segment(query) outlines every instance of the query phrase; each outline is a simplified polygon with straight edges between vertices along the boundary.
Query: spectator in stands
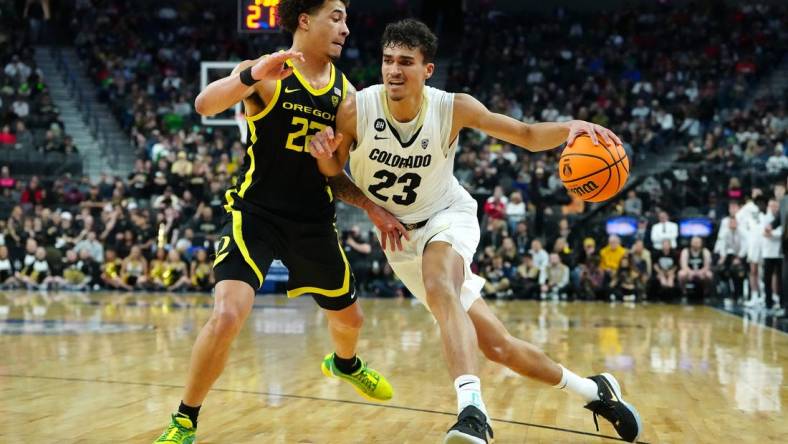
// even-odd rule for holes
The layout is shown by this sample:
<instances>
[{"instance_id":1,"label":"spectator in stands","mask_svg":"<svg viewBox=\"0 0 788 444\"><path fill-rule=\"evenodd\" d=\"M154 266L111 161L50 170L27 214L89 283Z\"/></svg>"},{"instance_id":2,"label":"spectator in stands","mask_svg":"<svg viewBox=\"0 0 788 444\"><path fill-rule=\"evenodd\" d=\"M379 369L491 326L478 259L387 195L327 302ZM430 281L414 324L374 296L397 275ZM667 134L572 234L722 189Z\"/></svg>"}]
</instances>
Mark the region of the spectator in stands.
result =
<instances>
[{"instance_id":1,"label":"spectator in stands","mask_svg":"<svg viewBox=\"0 0 788 444\"><path fill-rule=\"evenodd\" d=\"M118 290L122 289L128 291L133 290L133 287L124 282L121 275L122 271L122 261L117 256L116 250L112 249L107 249L105 252L105 256L100 277L102 282L102 286L108 289Z\"/></svg>"},{"instance_id":2,"label":"spectator in stands","mask_svg":"<svg viewBox=\"0 0 788 444\"><path fill-rule=\"evenodd\" d=\"M782 276L782 263L783 259L781 249L783 227L780 222L779 213L779 204L775 199L768 200L766 215L763 221L763 237L761 243L763 263L763 286L765 294L765 305L775 310L780 308L779 301L781 292Z\"/></svg>"},{"instance_id":3,"label":"spectator in stands","mask_svg":"<svg viewBox=\"0 0 788 444\"><path fill-rule=\"evenodd\" d=\"M602 299L609 295L606 273L600 266L600 258L597 254L589 257L585 264L579 266L580 270L578 297L588 300L597 300Z\"/></svg>"},{"instance_id":4,"label":"spectator in stands","mask_svg":"<svg viewBox=\"0 0 788 444\"><path fill-rule=\"evenodd\" d=\"M4 190L5 189L12 189L16 187L17 180L12 177L11 178L10 169L8 165L3 165L0 169L0 189Z\"/></svg>"},{"instance_id":5,"label":"spectator in stands","mask_svg":"<svg viewBox=\"0 0 788 444\"><path fill-rule=\"evenodd\" d=\"M52 271L47 259L46 250L40 246L35 249L35 254L33 260L28 264L26 259L26 263L22 270L16 274L16 278L29 290L46 289L48 284L51 282Z\"/></svg>"},{"instance_id":6,"label":"spectator in stands","mask_svg":"<svg viewBox=\"0 0 788 444\"><path fill-rule=\"evenodd\" d=\"M504 195L502 187L496 186L492 195L486 201L484 205L484 213L491 219L502 220L506 220L506 208L508 203L508 199Z\"/></svg>"},{"instance_id":7,"label":"spectator in stands","mask_svg":"<svg viewBox=\"0 0 788 444\"><path fill-rule=\"evenodd\" d=\"M665 299L673 299L676 295L676 276L678 269L678 259L675 252L672 247L670 239L662 239L661 249L657 251L654 257L654 280L650 297Z\"/></svg>"},{"instance_id":8,"label":"spectator in stands","mask_svg":"<svg viewBox=\"0 0 788 444\"><path fill-rule=\"evenodd\" d=\"M505 212L509 227L510 232L514 233L516 231L516 227L520 222L524 222L526 217L526 206L522 198L522 194L518 191L516 191L511 194L509 202L507 203Z\"/></svg>"},{"instance_id":9,"label":"spectator in stands","mask_svg":"<svg viewBox=\"0 0 788 444\"><path fill-rule=\"evenodd\" d=\"M610 284L612 292L610 295L610 300L613 301L618 297L625 302L633 302L638 298L642 298L643 290L643 280L640 270L632 264L631 255L626 255L621 258L618 269L612 273Z\"/></svg>"},{"instance_id":10,"label":"spectator in stands","mask_svg":"<svg viewBox=\"0 0 788 444\"><path fill-rule=\"evenodd\" d=\"M621 260L628 252L621 244L620 238L616 235L611 235L608 239L608 244L600 250L599 254L601 259L600 268L611 276L617 271Z\"/></svg>"},{"instance_id":11,"label":"spectator in stands","mask_svg":"<svg viewBox=\"0 0 788 444\"><path fill-rule=\"evenodd\" d=\"M0 245L0 289L7 289L14 288L20 283L16 278L14 264L9 255L9 251L7 245Z\"/></svg>"},{"instance_id":12,"label":"spectator in stands","mask_svg":"<svg viewBox=\"0 0 788 444\"><path fill-rule=\"evenodd\" d=\"M86 277L86 284L88 285L87 289L93 289L95 290L100 288L101 276L101 267L95 258L91 257L89 250L83 250L78 253L79 255L78 267Z\"/></svg>"},{"instance_id":13,"label":"spectator in stands","mask_svg":"<svg viewBox=\"0 0 788 444\"><path fill-rule=\"evenodd\" d=\"M368 277L371 266L369 258L372 251L372 247L367 237L363 236L359 225L353 225L350 230L343 234L343 243L346 256L359 284L363 286L368 281Z\"/></svg>"},{"instance_id":14,"label":"spectator in stands","mask_svg":"<svg viewBox=\"0 0 788 444\"><path fill-rule=\"evenodd\" d=\"M631 266L637 269L642 280L643 288L651 277L652 271L652 256L650 251L646 249L643 240L636 240L632 246L630 253Z\"/></svg>"},{"instance_id":15,"label":"spectator in stands","mask_svg":"<svg viewBox=\"0 0 788 444\"><path fill-rule=\"evenodd\" d=\"M683 249L680 258L680 268L678 275L683 297L688 297L688 283L694 284L696 290L699 290L699 294L703 297L707 296L711 287L712 273L711 266L712 262L711 253L703 245L702 239L697 236L693 236L690 242L690 246Z\"/></svg>"},{"instance_id":16,"label":"spectator in stands","mask_svg":"<svg viewBox=\"0 0 788 444\"><path fill-rule=\"evenodd\" d=\"M16 139L17 139L15 147L16 149L25 150L25 152L30 152L35 147L33 134L28 130L26 125L23 120L18 120L16 123Z\"/></svg>"},{"instance_id":17,"label":"spectator in stands","mask_svg":"<svg viewBox=\"0 0 788 444\"><path fill-rule=\"evenodd\" d=\"M512 287L515 294L519 298L529 299L535 296L539 288L539 279L542 271L534 264L532 256L526 252L521 258L521 263L516 267L515 276L513 280Z\"/></svg>"},{"instance_id":18,"label":"spectator in stands","mask_svg":"<svg viewBox=\"0 0 788 444\"><path fill-rule=\"evenodd\" d=\"M132 289L143 290L148 288L148 265L147 260L143 257L141 249L137 244L131 247L129 254L122 262L122 266L120 274L120 278L123 283Z\"/></svg>"},{"instance_id":19,"label":"spectator in stands","mask_svg":"<svg viewBox=\"0 0 788 444\"><path fill-rule=\"evenodd\" d=\"M380 297L403 297L403 285L396 278L391 267L388 263L381 264L376 261L373 264L370 275L370 281L368 287L371 294Z\"/></svg>"},{"instance_id":20,"label":"spectator in stands","mask_svg":"<svg viewBox=\"0 0 788 444\"><path fill-rule=\"evenodd\" d=\"M55 278L56 285L66 290L79 291L90 289L91 276L84 271L83 264L78 255L73 249L69 249L66 253L62 266L62 277Z\"/></svg>"},{"instance_id":21,"label":"spectator in stands","mask_svg":"<svg viewBox=\"0 0 788 444\"><path fill-rule=\"evenodd\" d=\"M0 148L7 149L14 149L17 142L17 138L15 134L11 130L11 126L7 124L2 126L2 129L0 129Z\"/></svg>"},{"instance_id":22,"label":"spectator in stands","mask_svg":"<svg viewBox=\"0 0 788 444\"><path fill-rule=\"evenodd\" d=\"M543 247L540 239L534 239L531 243L531 247L529 253L532 257L535 266L542 270L548 266L549 260L549 255Z\"/></svg>"},{"instance_id":23,"label":"spectator in stands","mask_svg":"<svg viewBox=\"0 0 788 444\"><path fill-rule=\"evenodd\" d=\"M517 251L518 255L522 256L524 254L529 250L530 246L530 239L528 235L528 230L526 222L519 222L515 228L512 238L515 244Z\"/></svg>"},{"instance_id":24,"label":"spectator in stands","mask_svg":"<svg viewBox=\"0 0 788 444\"><path fill-rule=\"evenodd\" d=\"M635 190L630 190L627 194L627 198L624 203L624 209L625 213L636 216L640 216L642 212L642 201L636 194Z\"/></svg>"},{"instance_id":25,"label":"spectator in stands","mask_svg":"<svg viewBox=\"0 0 788 444\"><path fill-rule=\"evenodd\" d=\"M167 260L164 265L164 269L162 275L162 281L165 290L172 291L187 290L191 284L188 267L177 250L174 249L169 251Z\"/></svg>"},{"instance_id":26,"label":"spectator in stands","mask_svg":"<svg viewBox=\"0 0 788 444\"><path fill-rule=\"evenodd\" d=\"M753 189L752 195L752 199L745 204L741 209L743 230L746 234L747 243L746 258L749 269L749 298L743 303L747 306L763 305L765 298L761 296L760 288L761 280L760 269L763 257L762 252L765 226L772 222L771 216L767 211L767 200L765 196L761 194L760 189Z\"/></svg>"},{"instance_id":27,"label":"spectator in stands","mask_svg":"<svg viewBox=\"0 0 788 444\"><path fill-rule=\"evenodd\" d=\"M743 234L738 225L738 221L735 216L736 207L729 207L735 210L732 215L724 218L721 223L713 251L718 256L717 263L717 277L720 283L719 287L724 298L735 298L742 294L744 280L747 274L742 258L746 253L746 246Z\"/></svg>"},{"instance_id":28,"label":"spectator in stands","mask_svg":"<svg viewBox=\"0 0 788 444\"><path fill-rule=\"evenodd\" d=\"M547 266L542 269L539 277L540 291L540 298L543 300L549 297L553 299L561 298L566 300L570 277L570 272L569 267L562 263L559 255L555 253L549 254L549 262Z\"/></svg>"},{"instance_id":29,"label":"spectator in stands","mask_svg":"<svg viewBox=\"0 0 788 444\"><path fill-rule=\"evenodd\" d=\"M149 271L149 280L153 288L158 289L163 289L165 286L163 280L164 271L167 260L167 251L163 248L160 247L155 250L154 256L150 262Z\"/></svg>"},{"instance_id":30,"label":"spectator in stands","mask_svg":"<svg viewBox=\"0 0 788 444\"><path fill-rule=\"evenodd\" d=\"M74 249L78 255L83 251L87 251L90 257L99 263L103 262L104 256L104 248L101 242L97 241L97 235L95 231L88 231L84 234L84 238L80 240L75 244Z\"/></svg>"},{"instance_id":31,"label":"spectator in stands","mask_svg":"<svg viewBox=\"0 0 788 444\"><path fill-rule=\"evenodd\" d=\"M502 219L498 219L489 217L487 223L487 227L481 235L480 248L484 248L488 246L492 246L496 249L502 245L504 238L508 237L508 234L505 221Z\"/></svg>"},{"instance_id":32,"label":"spectator in stands","mask_svg":"<svg viewBox=\"0 0 788 444\"><path fill-rule=\"evenodd\" d=\"M669 216L667 212L663 210L658 213L659 222L653 225L651 231L651 243L655 246L662 245L662 241L666 239L670 241L671 248L675 249L677 246L677 240L679 232L677 224L669 220Z\"/></svg>"},{"instance_id":33,"label":"spectator in stands","mask_svg":"<svg viewBox=\"0 0 788 444\"><path fill-rule=\"evenodd\" d=\"M515 266L520 262L519 259L520 254L518 253L517 248L512 238L508 237L504 239L502 245L498 250L496 254L502 257L505 263L510 267Z\"/></svg>"},{"instance_id":34,"label":"spectator in stands","mask_svg":"<svg viewBox=\"0 0 788 444\"><path fill-rule=\"evenodd\" d=\"M560 259L562 263L568 266L570 270L575 267L575 258L574 251L570 247L567 242L566 238L562 237L558 237L554 243L552 253L558 254Z\"/></svg>"},{"instance_id":35,"label":"spectator in stands","mask_svg":"<svg viewBox=\"0 0 788 444\"><path fill-rule=\"evenodd\" d=\"M192 288L197 291L206 292L211 292L215 281L213 273L213 266L208 260L208 255L206 249L201 248L196 251L195 258L191 264L190 274L192 279Z\"/></svg>"},{"instance_id":36,"label":"spectator in stands","mask_svg":"<svg viewBox=\"0 0 788 444\"><path fill-rule=\"evenodd\" d=\"M21 196L21 203L24 204L33 205L42 204L45 198L46 193L45 190L40 187L40 182L38 176L33 176L30 181L29 185L23 192Z\"/></svg>"},{"instance_id":37,"label":"spectator in stands","mask_svg":"<svg viewBox=\"0 0 788 444\"><path fill-rule=\"evenodd\" d=\"M498 298L510 297L512 294L510 278L511 272L510 267L507 266L501 256L497 255L492 258L492 263L488 265L483 272L482 276L486 281L484 285L484 291L486 295Z\"/></svg>"},{"instance_id":38,"label":"spectator in stands","mask_svg":"<svg viewBox=\"0 0 788 444\"><path fill-rule=\"evenodd\" d=\"M772 177L776 178L782 173L788 170L788 156L785 155L783 145L778 142L775 147L772 155L768 159L766 163L766 170Z\"/></svg>"}]
</instances>

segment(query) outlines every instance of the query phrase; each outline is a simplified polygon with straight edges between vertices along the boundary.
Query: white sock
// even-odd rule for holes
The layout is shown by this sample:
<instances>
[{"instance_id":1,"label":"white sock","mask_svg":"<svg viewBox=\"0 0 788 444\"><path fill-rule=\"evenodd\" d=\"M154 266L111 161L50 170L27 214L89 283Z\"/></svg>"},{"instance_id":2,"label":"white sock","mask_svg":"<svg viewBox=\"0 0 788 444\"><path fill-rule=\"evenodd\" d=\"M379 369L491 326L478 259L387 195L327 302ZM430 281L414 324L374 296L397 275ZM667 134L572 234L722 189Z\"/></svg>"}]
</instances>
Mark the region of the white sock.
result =
<instances>
[{"instance_id":1,"label":"white sock","mask_svg":"<svg viewBox=\"0 0 788 444\"><path fill-rule=\"evenodd\" d=\"M457 393L458 413L468 406L473 405L480 409L489 420L486 408L481 396L481 388L480 379L474 375L462 375L455 379L454 384Z\"/></svg>"},{"instance_id":2,"label":"white sock","mask_svg":"<svg viewBox=\"0 0 788 444\"><path fill-rule=\"evenodd\" d=\"M559 364L562 370L562 374L561 381L553 387L560 389L566 389L580 396L588 402L599 400L597 383L588 378L581 377Z\"/></svg>"}]
</instances>

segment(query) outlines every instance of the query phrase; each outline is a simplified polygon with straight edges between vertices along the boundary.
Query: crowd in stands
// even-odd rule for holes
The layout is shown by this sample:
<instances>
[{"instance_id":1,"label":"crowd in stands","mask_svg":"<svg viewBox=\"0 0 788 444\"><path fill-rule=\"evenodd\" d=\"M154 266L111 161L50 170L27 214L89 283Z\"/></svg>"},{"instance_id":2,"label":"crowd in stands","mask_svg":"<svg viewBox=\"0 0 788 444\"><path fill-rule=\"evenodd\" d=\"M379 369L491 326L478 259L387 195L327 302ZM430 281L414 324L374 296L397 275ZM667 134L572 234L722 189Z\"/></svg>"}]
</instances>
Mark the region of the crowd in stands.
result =
<instances>
[{"instance_id":1,"label":"crowd in stands","mask_svg":"<svg viewBox=\"0 0 788 444\"><path fill-rule=\"evenodd\" d=\"M708 238L680 238L675 221L693 211L723 225L729 202L746 209L745 200L758 188L763 196L775 194L787 171L785 97L750 100L752 89L780 62L787 35L781 25L788 16L785 6L749 4L699 11L683 6L660 5L586 17L559 10L550 16L467 13L462 37L448 43L456 57L447 58L448 90L471 92L493 110L526 122L583 119L611 127L624 140L633 165L670 146L683 146L678 168L636 182L603 210L604 215L625 214L638 218L637 233L624 239L603 234L603 220L586 218L593 208L566 193L555 169L558 150L536 155L472 131L462 134L455 175L479 202L482 236L474 267L487 280L486 295L505 298L659 299L720 293L711 276L724 276L733 288L755 281L751 295L765 294L743 259L729 257ZM88 287L181 288L199 286L195 271L210 254L223 213L223 194L243 160L244 148L237 131L200 126L192 102L199 89L199 60L240 60L287 45L287 37L269 34L241 40L225 23L235 23L234 8L173 7L148 1L146 8L124 3L81 1L73 15L74 42L90 76L135 144L138 159L129 177L104 176L98 184L82 178L14 179L13 170L0 172L4 203L18 204L3 227L8 254L17 268L6 277L24 281L14 273L37 262L37 247L45 246L51 278L40 281L60 285L69 264L93 261L84 273ZM384 297L405 294L370 233L356 226L341 236L362 289ZM351 13L351 35L339 64L358 88L378 81L378 34L385 19ZM25 55L25 49L4 49L4 63ZM165 285L153 270L179 269Z\"/></svg>"}]
</instances>

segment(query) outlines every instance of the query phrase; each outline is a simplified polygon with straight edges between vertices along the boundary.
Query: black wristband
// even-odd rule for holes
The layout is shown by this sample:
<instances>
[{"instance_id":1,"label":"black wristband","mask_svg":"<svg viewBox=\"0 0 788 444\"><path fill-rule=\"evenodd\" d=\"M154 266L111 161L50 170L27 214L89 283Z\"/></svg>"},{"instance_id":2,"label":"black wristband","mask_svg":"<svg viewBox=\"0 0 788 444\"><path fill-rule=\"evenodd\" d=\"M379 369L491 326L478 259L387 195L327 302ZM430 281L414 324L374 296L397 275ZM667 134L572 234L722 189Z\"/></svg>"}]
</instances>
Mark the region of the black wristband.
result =
<instances>
[{"instance_id":1,"label":"black wristband","mask_svg":"<svg viewBox=\"0 0 788 444\"><path fill-rule=\"evenodd\" d=\"M251 73L252 69L251 65L250 67L247 68L240 72L240 81L245 85L250 87L255 85L258 81L253 78Z\"/></svg>"}]
</instances>

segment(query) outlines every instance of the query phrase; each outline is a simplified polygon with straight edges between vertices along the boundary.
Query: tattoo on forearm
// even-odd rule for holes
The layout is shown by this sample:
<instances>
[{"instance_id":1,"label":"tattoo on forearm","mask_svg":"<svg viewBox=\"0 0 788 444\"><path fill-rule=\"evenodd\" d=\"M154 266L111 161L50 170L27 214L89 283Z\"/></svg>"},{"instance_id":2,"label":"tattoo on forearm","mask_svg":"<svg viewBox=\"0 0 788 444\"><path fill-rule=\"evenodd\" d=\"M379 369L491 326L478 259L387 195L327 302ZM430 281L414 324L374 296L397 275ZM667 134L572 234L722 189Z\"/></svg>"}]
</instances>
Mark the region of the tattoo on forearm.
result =
<instances>
[{"instance_id":1,"label":"tattoo on forearm","mask_svg":"<svg viewBox=\"0 0 788 444\"><path fill-rule=\"evenodd\" d=\"M347 175L344 171L340 174L328 178L328 183L335 197L340 199L349 204L363 209L365 205L369 200L363 193Z\"/></svg>"}]
</instances>

